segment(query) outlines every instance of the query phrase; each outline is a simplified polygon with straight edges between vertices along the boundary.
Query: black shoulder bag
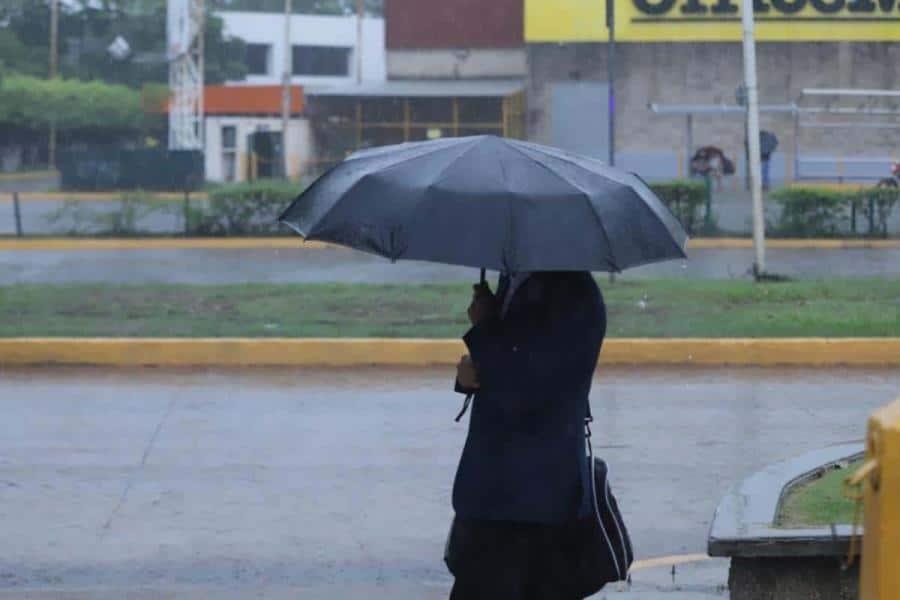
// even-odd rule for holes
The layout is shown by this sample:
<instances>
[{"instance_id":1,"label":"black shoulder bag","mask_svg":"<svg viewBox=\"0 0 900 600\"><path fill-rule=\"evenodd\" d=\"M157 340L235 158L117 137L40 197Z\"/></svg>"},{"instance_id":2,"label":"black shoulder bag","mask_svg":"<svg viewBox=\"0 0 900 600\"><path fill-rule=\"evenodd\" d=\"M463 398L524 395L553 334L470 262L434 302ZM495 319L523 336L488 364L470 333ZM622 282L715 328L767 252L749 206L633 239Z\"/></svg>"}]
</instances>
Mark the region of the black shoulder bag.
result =
<instances>
[{"instance_id":1,"label":"black shoulder bag","mask_svg":"<svg viewBox=\"0 0 900 600\"><path fill-rule=\"evenodd\" d=\"M578 551L576 555L574 569L577 587L582 595L586 597L597 593L606 583L627 580L629 569L633 561L633 553L630 538L608 481L608 467L602 459L593 456L590 425L593 420L588 404L585 420L585 439L588 450L589 465L592 469L592 516L579 520L578 535Z\"/></svg>"}]
</instances>

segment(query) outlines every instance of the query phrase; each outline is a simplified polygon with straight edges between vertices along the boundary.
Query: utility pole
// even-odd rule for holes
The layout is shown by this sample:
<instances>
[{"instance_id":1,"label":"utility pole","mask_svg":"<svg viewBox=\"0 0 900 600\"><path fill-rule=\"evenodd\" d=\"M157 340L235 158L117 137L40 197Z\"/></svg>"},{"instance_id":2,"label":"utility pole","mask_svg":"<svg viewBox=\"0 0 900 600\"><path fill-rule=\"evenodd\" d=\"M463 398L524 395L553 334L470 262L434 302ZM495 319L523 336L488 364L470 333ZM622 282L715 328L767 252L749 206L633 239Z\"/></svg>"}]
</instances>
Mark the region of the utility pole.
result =
<instances>
[{"instance_id":1,"label":"utility pole","mask_svg":"<svg viewBox=\"0 0 900 600\"><path fill-rule=\"evenodd\" d=\"M204 48L205 0L166 0L167 59L169 63L169 86L170 93L168 150L204 150Z\"/></svg>"},{"instance_id":2,"label":"utility pole","mask_svg":"<svg viewBox=\"0 0 900 600\"><path fill-rule=\"evenodd\" d=\"M283 177L288 178L290 174L289 167L288 137L291 103L292 52L291 39L291 20L292 4L291 0L285 0L284 7L284 53L282 101L282 157Z\"/></svg>"},{"instance_id":3,"label":"utility pole","mask_svg":"<svg viewBox=\"0 0 900 600\"><path fill-rule=\"evenodd\" d=\"M59 0L51 0L50 5L50 29L49 52L49 79L55 79L58 74L58 36ZM54 168L56 164L56 149L57 135L55 122L51 119L48 143L48 162L50 167Z\"/></svg>"},{"instance_id":4,"label":"utility pole","mask_svg":"<svg viewBox=\"0 0 900 600\"><path fill-rule=\"evenodd\" d=\"M742 7L743 51L745 84L747 96L747 129L753 217L753 236L755 255L753 270L757 278L765 273L765 226L762 196L759 127L759 108L753 13L754 0L743 0Z\"/></svg>"},{"instance_id":5,"label":"utility pole","mask_svg":"<svg viewBox=\"0 0 900 600\"><path fill-rule=\"evenodd\" d=\"M357 18L356 60L356 81L359 86L362 82L363 60L363 21L365 9L364 8L364 0L357 0L356 6Z\"/></svg>"},{"instance_id":6,"label":"utility pole","mask_svg":"<svg viewBox=\"0 0 900 600\"><path fill-rule=\"evenodd\" d=\"M615 166L615 113L616 109L615 90L615 0L606 0L606 20L608 32L607 54L608 78L608 162L611 166Z\"/></svg>"}]
</instances>

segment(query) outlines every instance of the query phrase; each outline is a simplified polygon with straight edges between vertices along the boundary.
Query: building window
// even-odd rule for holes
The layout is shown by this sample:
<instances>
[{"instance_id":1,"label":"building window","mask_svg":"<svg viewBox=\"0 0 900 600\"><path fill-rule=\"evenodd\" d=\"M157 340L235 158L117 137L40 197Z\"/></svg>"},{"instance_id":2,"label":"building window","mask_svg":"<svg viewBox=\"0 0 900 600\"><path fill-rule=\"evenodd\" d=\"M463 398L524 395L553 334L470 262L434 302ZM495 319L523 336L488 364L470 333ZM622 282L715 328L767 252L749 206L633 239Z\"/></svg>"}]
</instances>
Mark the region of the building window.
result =
<instances>
[{"instance_id":1,"label":"building window","mask_svg":"<svg viewBox=\"0 0 900 600\"><path fill-rule=\"evenodd\" d=\"M223 172L223 179L228 182L235 181L236 177L237 160L236 127L232 125L226 125L221 128L222 162Z\"/></svg>"},{"instance_id":2,"label":"building window","mask_svg":"<svg viewBox=\"0 0 900 600\"><path fill-rule=\"evenodd\" d=\"M294 75L309 76L349 76L349 63L351 48L345 47L294 45L292 49L292 71Z\"/></svg>"},{"instance_id":3,"label":"building window","mask_svg":"<svg viewBox=\"0 0 900 600\"><path fill-rule=\"evenodd\" d=\"M245 63L248 70L248 74L253 75L268 75L270 70L269 66L270 64L271 45L267 44L246 44Z\"/></svg>"}]
</instances>

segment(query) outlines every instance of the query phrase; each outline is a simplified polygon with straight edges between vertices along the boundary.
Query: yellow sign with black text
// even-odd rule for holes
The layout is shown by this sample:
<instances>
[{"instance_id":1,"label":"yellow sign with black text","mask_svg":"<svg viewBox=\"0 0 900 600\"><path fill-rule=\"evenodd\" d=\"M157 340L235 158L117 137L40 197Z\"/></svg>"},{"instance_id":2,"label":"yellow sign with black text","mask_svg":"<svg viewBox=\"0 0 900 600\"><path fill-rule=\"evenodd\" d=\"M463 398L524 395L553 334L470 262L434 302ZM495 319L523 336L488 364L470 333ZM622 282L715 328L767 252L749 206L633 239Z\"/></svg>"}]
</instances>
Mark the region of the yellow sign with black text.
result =
<instances>
[{"instance_id":1,"label":"yellow sign with black text","mask_svg":"<svg viewBox=\"0 0 900 600\"><path fill-rule=\"evenodd\" d=\"M754 9L757 40L774 42L877 41L900 41L900 0L754 0ZM617 40L628 42L736 42L741 40L741 0L606 0L614 3L615 34ZM579 42L606 41L608 36L606 8L604 0L525 0L525 38L527 42Z\"/></svg>"}]
</instances>

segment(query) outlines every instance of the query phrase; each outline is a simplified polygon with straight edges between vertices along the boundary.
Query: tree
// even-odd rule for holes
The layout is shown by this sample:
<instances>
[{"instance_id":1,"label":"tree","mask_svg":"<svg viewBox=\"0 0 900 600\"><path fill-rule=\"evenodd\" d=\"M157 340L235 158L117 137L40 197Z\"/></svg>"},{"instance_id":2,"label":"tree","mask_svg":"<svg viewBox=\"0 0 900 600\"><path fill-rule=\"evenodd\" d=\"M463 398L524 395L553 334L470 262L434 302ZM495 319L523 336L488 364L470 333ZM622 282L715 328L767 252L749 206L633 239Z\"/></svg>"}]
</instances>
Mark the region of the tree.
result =
<instances>
[{"instance_id":1,"label":"tree","mask_svg":"<svg viewBox=\"0 0 900 600\"><path fill-rule=\"evenodd\" d=\"M292 0L292 12L299 14L348 15L356 13L356 0ZM256 12L282 12L284 8L284 0L212 0L213 6L219 10L236 10ZM383 15L383 0L365 0L365 12L370 15Z\"/></svg>"},{"instance_id":2,"label":"tree","mask_svg":"<svg viewBox=\"0 0 900 600\"><path fill-rule=\"evenodd\" d=\"M86 82L75 80L55 79L51 80L19 75L12 75L4 78L0 93L0 128L13 128L32 131L46 130L52 121L60 131L108 131L131 132L143 129L145 122L145 114L140 92L121 85L110 85L98 81Z\"/></svg>"},{"instance_id":3,"label":"tree","mask_svg":"<svg viewBox=\"0 0 900 600\"><path fill-rule=\"evenodd\" d=\"M166 0L64 0L59 21L60 74L66 77L87 80L99 79L106 82L126 85L137 88L148 82L165 82L168 78L168 65L166 61ZM49 52L49 5L43 1L30 1L14 6L10 3L0 17L6 19L6 27L0 26L0 51L6 70L31 75L44 75L47 71L47 56ZM246 73L243 60L244 42L238 38L225 38L222 21L209 11L204 34L205 53L205 80L209 83L243 79ZM108 52L108 46L120 35L132 49L126 58L118 60Z\"/></svg>"}]
</instances>

